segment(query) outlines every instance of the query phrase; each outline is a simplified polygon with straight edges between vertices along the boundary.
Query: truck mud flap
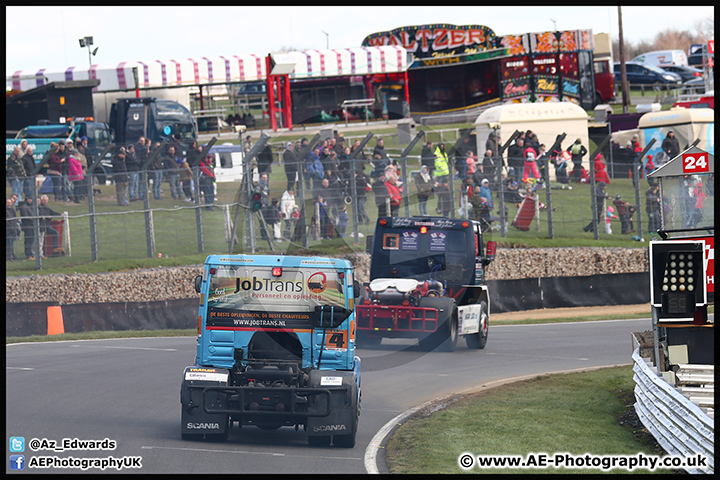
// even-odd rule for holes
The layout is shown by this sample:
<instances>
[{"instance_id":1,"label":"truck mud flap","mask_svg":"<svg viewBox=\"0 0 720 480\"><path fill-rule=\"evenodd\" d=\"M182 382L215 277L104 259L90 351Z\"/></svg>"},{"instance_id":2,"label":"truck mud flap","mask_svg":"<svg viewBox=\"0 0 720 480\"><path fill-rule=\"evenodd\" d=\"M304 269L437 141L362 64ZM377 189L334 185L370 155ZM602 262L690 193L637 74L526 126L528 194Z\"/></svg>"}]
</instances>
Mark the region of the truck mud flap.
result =
<instances>
[{"instance_id":1,"label":"truck mud flap","mask_svg":"<svg viewBox=\"0 0 720 480\"><path fill-rule=\"evenodd\" d=\"M354 433L357 427L358 405L358 394L359 390L357 377L357 373L353 371L328 371L316 370L311 372L310 379L310 385L331 389L331 395L327 397L317 397L315 402L307 407L310 412L329 411L327 415L320 416L316 415L308 418L307 425L308 435L315 436L348 435Z\"/></svg>"},{"instance_id":2,"label":"truck mud flap","mask_svg":"<svg viewBox=\"0 0 720 480\"><path fill-rule=\"evenodd\" d=\"M219 387L227 382L228 371L223 369L187 367L184 374L181 390L181 398L182 412L181 431L182 435L225 434L228 428L228 414L212 414L205 411L204 406L208 404L220 407L225 399L219 395L205 397L202 391L206 388L215 386Z\"/></svg>"}]
</instances>

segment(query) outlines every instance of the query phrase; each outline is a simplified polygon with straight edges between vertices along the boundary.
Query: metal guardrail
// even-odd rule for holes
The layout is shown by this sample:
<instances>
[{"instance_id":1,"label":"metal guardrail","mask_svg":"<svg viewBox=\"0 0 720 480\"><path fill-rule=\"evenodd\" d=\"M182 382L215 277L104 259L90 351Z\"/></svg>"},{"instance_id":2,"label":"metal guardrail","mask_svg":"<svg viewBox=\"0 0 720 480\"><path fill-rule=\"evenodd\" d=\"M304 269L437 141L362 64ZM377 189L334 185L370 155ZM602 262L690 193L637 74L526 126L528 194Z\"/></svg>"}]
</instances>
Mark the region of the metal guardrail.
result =
<instances>
[{"instance_id":1,"label":"metal guardrail","mask_svg":"<svg viewBox=\"0 0 720 480\"><path fill-rule=\"evenodd\" d=\"M670 385L648 364L648 360L641 357L639 353L639 342L633 334L633 378L636 384L634 391L636 400L635 409L639 418L643 424L668 454L690 457L697 454L706 455L709 467L696 468L686 467L686 471L691 474L714 474L714 421L699 407Z\"/></svg>"}]
</instances>

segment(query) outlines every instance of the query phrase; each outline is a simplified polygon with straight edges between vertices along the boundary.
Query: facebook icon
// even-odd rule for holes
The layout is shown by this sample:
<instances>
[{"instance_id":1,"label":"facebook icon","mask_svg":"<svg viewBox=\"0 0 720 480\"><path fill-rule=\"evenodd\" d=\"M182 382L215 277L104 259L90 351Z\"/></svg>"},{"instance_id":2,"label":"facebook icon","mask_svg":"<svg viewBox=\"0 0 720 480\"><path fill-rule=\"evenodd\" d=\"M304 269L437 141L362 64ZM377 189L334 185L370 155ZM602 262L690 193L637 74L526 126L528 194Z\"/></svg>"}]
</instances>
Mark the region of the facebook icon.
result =
<instances>
[{"instance_id":1,"label":"facebook icon","mask_svg":"<svg viewBox=\"0 0 720 480\"><path fill-rule=\"evenodd\" d=\"M10 458L10 469L13 470L24 470L25 459L24 455L11 455Z\"/></svg>"}]
</instances>

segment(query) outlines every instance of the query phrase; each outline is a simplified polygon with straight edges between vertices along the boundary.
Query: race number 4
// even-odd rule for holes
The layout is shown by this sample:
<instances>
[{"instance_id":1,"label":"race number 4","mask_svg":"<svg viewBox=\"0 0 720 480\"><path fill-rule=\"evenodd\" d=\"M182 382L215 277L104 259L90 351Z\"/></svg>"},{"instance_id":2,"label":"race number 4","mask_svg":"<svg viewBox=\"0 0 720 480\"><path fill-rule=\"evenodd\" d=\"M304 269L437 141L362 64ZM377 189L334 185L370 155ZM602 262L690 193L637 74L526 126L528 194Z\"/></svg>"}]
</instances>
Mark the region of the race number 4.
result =
<instances>
[{"instance_id":1,"label":"race number 4","mask_svg":"<svg viewBox=\"0 0 720 480\"><path fill-rule=\"evenodd\" d=\"M709 167L708 154L705 152L699 153L694 153L682 154L683 170L683 174L691 174L709 172Z\"/></svg>"},{"instance_id":2,"label":"race number 4","mask_svg":"<svg viewBox=\"0 0 720 480\"><path fill-rule=\"evenodd\" d=\"M326 335L325 350L346 350L348 345L348 338L347 331L339 330L327 330Z\"/></svg>"}]
</instances>

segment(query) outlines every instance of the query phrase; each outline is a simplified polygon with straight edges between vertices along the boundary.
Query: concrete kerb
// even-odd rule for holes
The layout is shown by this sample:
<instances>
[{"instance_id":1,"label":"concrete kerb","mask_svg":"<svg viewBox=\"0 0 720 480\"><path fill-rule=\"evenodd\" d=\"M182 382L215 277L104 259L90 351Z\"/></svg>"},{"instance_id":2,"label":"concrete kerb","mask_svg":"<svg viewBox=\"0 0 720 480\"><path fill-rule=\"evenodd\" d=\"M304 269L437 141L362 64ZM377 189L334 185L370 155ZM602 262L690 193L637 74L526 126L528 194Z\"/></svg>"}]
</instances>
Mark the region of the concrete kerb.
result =
<instances>
[{"instance_id":1,"label":"concrete kerb","mask_svg":"<svg viewBox=\"0 0 720 480\"><path fill-rule=\"evenodd\" d=\"M463 397L505 385L534 378L558 374L564 374L595 371L601 369L632 365L632 363L606 365L532 374L491 381L478 386L471 387L462 391L439 397L412 408L396 416L382 427L371 440L364 454L364 465L368 474L386 474L390 473L387 467L385 456L387 443L394 432L399 427L408 419L425 409L432 408L432 413L447 407Z\"/></svg>"}]
</instances>

